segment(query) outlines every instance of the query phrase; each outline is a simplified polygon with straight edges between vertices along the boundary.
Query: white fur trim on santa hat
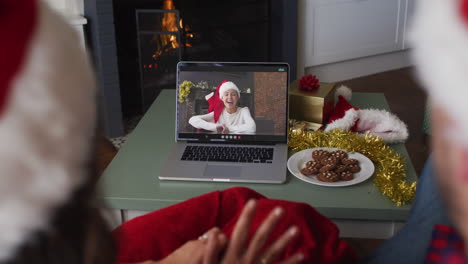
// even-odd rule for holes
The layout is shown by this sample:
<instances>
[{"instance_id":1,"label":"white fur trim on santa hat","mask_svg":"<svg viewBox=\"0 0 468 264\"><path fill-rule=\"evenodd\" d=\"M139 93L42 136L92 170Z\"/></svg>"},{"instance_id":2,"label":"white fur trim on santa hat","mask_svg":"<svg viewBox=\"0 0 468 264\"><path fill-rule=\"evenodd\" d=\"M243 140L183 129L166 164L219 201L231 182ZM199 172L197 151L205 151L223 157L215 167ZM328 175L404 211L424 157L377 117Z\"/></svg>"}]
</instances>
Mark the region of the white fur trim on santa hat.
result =
<instances>
[{"instance_id":1,"label":"white fur trim on santa hat","mask_svg":"<svg viewBox=\"0 0 468 264\"><path fill-rule=\"evenodd\" d=\"M205 96L205 100L209 101L208 100L214 95L214 92L213 92L209 93L209 94Z\"/></svg>"},{"instance_id":2,"label":"white fur trim on santa hat","mask_svg":"<svg viewBox=\"0 0 468 264\"><path fill-rule=\"evenodd\" d=\"M82 183L87 172L87 162L90 152L90 144L94 134L95 124L95 83L91 69L75 31L57 15L42 5L42 1L38 1L39 5L37 25L22 67L19 73L13 81L10 95L0 118L0 263L14 255L16 249L35 232L47 228L52 212L68 200L73 190Z\"/></svg>"},{"instance_id":3,"label":"white fur trim on santa hat","mask_svg":"<svg viewBox=\"0 0 468 264\"><path fill-rule=\"evenodd\" d=\"M358 113L359 111L352 108L345 112L345 114L342 119L338 119L327 125L324 131L327 131L325 132L331 131L335 129L349 130L350 129L354 126L356 122L359 117Z\"/></svg>"},{"instance_id":4,"label":"white fur trim on santa hat","mask_svg":"<svg viewBox=\"0 0 468 264\"><path fill-rule=\"evenodd\" d=\"M236 90L239 98L240 98L240 91L236 85L232 82L229 81L222 84L219 89L219 96L221 100L224 93L225 92L229 90Z\"/></svg>"},{"instance_id":5,"label":"white fur trim on santa hat","mask_svg":"<svg viewBox=\"0 0 468 264\"><path fill-rule=\"evenodd\" d=\"M358 110L350 109L345 112L344 117L333 122L327 125L324 131L328 132L335 129L350 130L356 123L358 121L355 132L363 134L369 132L383 139L387 143L403 143L408 137L408 129L405 123L402 121L395 115L385 110L373 109L362 109Z\"/></svg>"},{"instance_id":6,"label":"white fur trim on santa hat","mask_svg":"<svg viewBox=\"0 0 468 264\"><path fill-rule=\"evenodd\" d=\"M356 130L356 132L362 133L369 132L383 139L387 143L401 143L405 142L408 137L408 129L405 123L402 121L395 115L387 111L378 109L361 109L358 111L359 121Z\"/></svg>"},{"instance_id":7,"label":"white fur trim on santa hat","mask_svg":"<svg viewBox=\"0 0 468 264\"><path fill-rule=\"evenodd\" d=\"M415 62L418 75L424 87L428 90L433 102L439 105L446 110L453 120L458 120L457 124L461 129L458 134L464 135L468 135L468 114L468 105L466 101L468 94L468 24L462 19L460 8L462 1L456 0L420 0L416 5L416 11L410 29L409 39L412 46L412 57ZM468 145L468 136L465 136L463 140Z\"/></svg>"},{"instance_id":8,"label":"white fur trim on santa hat","mask_svg":"<svg viewBox=\"0 0 468 264\"><path fill-rule=\"evenodd\" d=\"M335 98L339 98L337 97L342 96L348 101L350 101L352 98L352 91L349 87L342 85L336 89L335 94Z\"/></svg>"}]
</instances>

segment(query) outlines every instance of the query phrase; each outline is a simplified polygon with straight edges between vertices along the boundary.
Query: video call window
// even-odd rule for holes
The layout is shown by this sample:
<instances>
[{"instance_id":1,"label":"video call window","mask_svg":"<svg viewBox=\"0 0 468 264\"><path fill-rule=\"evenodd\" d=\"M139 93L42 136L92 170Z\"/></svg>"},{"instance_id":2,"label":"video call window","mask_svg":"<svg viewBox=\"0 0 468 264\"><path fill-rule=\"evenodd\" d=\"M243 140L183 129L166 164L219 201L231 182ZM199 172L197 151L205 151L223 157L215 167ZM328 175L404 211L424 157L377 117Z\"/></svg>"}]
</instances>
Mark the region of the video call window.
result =
<instances>
[{"instance_id":1,"label":"video call window","mask_svg":"<svg viewBox=\"0 0 468 264\"><path fill-rule=\"evenodd\" d=\"M285 135L287 124L287 72L276 70L272 71L244 72L188 71L179 71L178 96L178 133L184 133L256 135ZM218 85L220 93L219 101L216 96ZM214 109L210 109L210 102Z\"/></svg>"}]
</instances>

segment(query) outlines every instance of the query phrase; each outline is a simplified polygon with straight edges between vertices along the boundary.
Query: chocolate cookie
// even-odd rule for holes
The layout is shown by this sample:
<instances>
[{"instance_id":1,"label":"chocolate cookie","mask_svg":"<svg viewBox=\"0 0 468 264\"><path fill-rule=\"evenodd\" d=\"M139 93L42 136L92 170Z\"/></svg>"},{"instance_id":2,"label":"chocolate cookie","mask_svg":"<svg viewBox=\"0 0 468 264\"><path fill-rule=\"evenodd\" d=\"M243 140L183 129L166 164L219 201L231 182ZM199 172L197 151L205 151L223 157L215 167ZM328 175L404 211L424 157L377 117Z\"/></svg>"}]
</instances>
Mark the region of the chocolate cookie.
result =
<instances>
[{"instance_id":1,"label":"chocolate cookie","mask_svg":"<svg viewBox=\"0 0 468 264\"><path fill-rule=\"evenodd\" d=\"M334 164L329 164L322 166L319 170L319 172L323 172L330 171L334 169L335 169L336 165Z\"/></svg>"},{"instance_id":2,"label":"chocolate cookie","mask_svg":"<svg viewBox=\"0 0 468 264\"><path fill-rule=\"evenodd\" d=\"M340 173L348 170L348 166L347 165L339 164L341 165L337 165L334 171L337 173Z\"/></svg>"},{"instance_id":3,"label":"chocolate cookie","mask_svg":"<svg viewBox=\"0 0 468 264\"><path fill-rule=\"evenodd\" d=\"M324 150L316 150L312 152L312 158L316 161L320 161L325 158L326 158L331 154L328 151Z\"/></svg>"},{"instance_id":4,"label":"chocolate cookie","mask_svg":"<svg viewBox=\"0 0 468 264\"><path fill-rule=\"evenodd\" d=\"M336 150L332 152L331 152L330 156L334 157L338 160L341 160L348 157L347 153L345 151L341 150Z\"/></svg>"},{"instance_id":5,"label":"chocolate cookie","mask_svg":"<svg viewBox=\"0 0 468 264\"><path fill-rule=\"evenodd\" d=\"M320 163L325 166L326 165L332 164L333 165L337 165L338 161L336 158L330 156L326 158L321 160Z\"/></svg>"},{"instance_id":6,"label":"chocolate cookie","mask_svg":"<svg viewBox=\"0 0 468 264\"><path fill-rule=\"evenodd\" d=\"M354 177L353 173L352 173L348 171L344 171L338 174L340 179L340 180L344 181L348 181L354 179Z\"/></svg>"},{"instance_id":7,"label":"chocolate cookie","mask_svg":"<svg viewBox=\"0 0 468 264\"><path fill-rule=\"evenodd\" d=\"M317 175L317 179L324 182L335 182L339 180L339 177L335 172L331 171L325 171L327 172L322 172Z\"/></svg>"},{"instance_id":8,"label":"chocolate cookie","mask_svg":"<svg viewBox=\"0 0 468 264\"><path fill-rule=\"evenodd\" d=\"M314 172L315 171L309 168L305 167L306 168L302 168L300 171L302 174L307 176L310 175L315 174L319 171L317 170L316 169L314 174Z\"/></svg>"},{"instance_id":9,"label":"chocolate cookie","mask_svg":"<svg viewBox=\"0 0 468 264\"><path fill-rule=\"evenodd\" d=\"M311 160L312 161L308 161L305 166L305 167L310 168L320 168L322 166L319 162Z\"/></svg>"},{"instance_id":10,"label":"chocolate cookie","mask_svg":"<svg viewBox=\"0 0 468 264\"><path fill-rule=\"evenodd\" d=\"M357 159L353 159L343 158L342 160L341 158L341 163L346 165L357 164L359 161Z\"/></svg>"},{"instance_id":11,"label":"chocolate cookie","mask_svg":"<svg viewBox=\"0 0 468 264\"><path fill-rule=\"evenodd\" d=\"M357 172L361 171L361 169L359 165L357 164L352 164L348 165L348 170L353 173L357 173Z\"/></svg>"}]
</instances>

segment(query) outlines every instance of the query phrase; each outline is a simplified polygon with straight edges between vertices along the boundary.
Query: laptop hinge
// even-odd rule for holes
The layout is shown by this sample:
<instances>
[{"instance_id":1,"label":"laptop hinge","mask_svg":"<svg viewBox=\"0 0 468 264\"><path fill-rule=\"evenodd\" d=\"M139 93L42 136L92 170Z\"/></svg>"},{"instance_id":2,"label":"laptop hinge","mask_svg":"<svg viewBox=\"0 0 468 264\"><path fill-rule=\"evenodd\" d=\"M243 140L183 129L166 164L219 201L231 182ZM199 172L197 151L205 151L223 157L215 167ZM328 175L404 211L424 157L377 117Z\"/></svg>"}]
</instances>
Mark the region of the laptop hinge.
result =
<instances>
[{"instance_id":1,"label":"laptop hinge","mask_svg":"<svg viewBox=\"0 0 468 264\"><path fill-rule=\"evenodd\" d=\"M242 142L236 142L210 141L188 141L185 143L190 144L212 144L231 145L275 145L280 143L278 142L274 143L270 142L248 142L244 141ZM285 142L284 144L286 144Z\"/></svg>"}]
</instances>

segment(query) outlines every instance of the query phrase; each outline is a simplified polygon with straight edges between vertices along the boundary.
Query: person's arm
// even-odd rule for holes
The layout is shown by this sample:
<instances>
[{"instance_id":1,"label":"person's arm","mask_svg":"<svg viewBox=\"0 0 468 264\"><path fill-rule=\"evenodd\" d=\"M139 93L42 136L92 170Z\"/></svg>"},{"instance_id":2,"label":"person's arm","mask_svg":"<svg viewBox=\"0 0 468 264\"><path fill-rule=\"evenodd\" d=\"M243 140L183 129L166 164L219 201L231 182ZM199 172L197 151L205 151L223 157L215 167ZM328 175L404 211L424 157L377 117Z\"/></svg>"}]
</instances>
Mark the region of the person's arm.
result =
<instances>
[{"instance_id":1,"label":"person's arm","mask_svg":"<svg viewBox=\"0 0 468 264\"><path fill-rule=\"evenodd\" d=\"M211 131L215 132L217 131L217 127L215 123L214 122L214 112L210 112L210 113L203 115L198 115L192 116L189 120L189 124L198 129L202 129Z\"/></svg>"},{"instance_id":2,"label":"person's arm","mask_svg":"<svg viewBox=\"0 0 468 264\"><path fill-rule=\"evenodd\" d=\"M251 115L249 110L248 107L243 107L245 108L241 108L241 119L240 119L242 123L238 125L230 126L228 128L230 133L237 133L254 134L256 131L256 125L254 120Z\"/></svg>"}]
</instances>

